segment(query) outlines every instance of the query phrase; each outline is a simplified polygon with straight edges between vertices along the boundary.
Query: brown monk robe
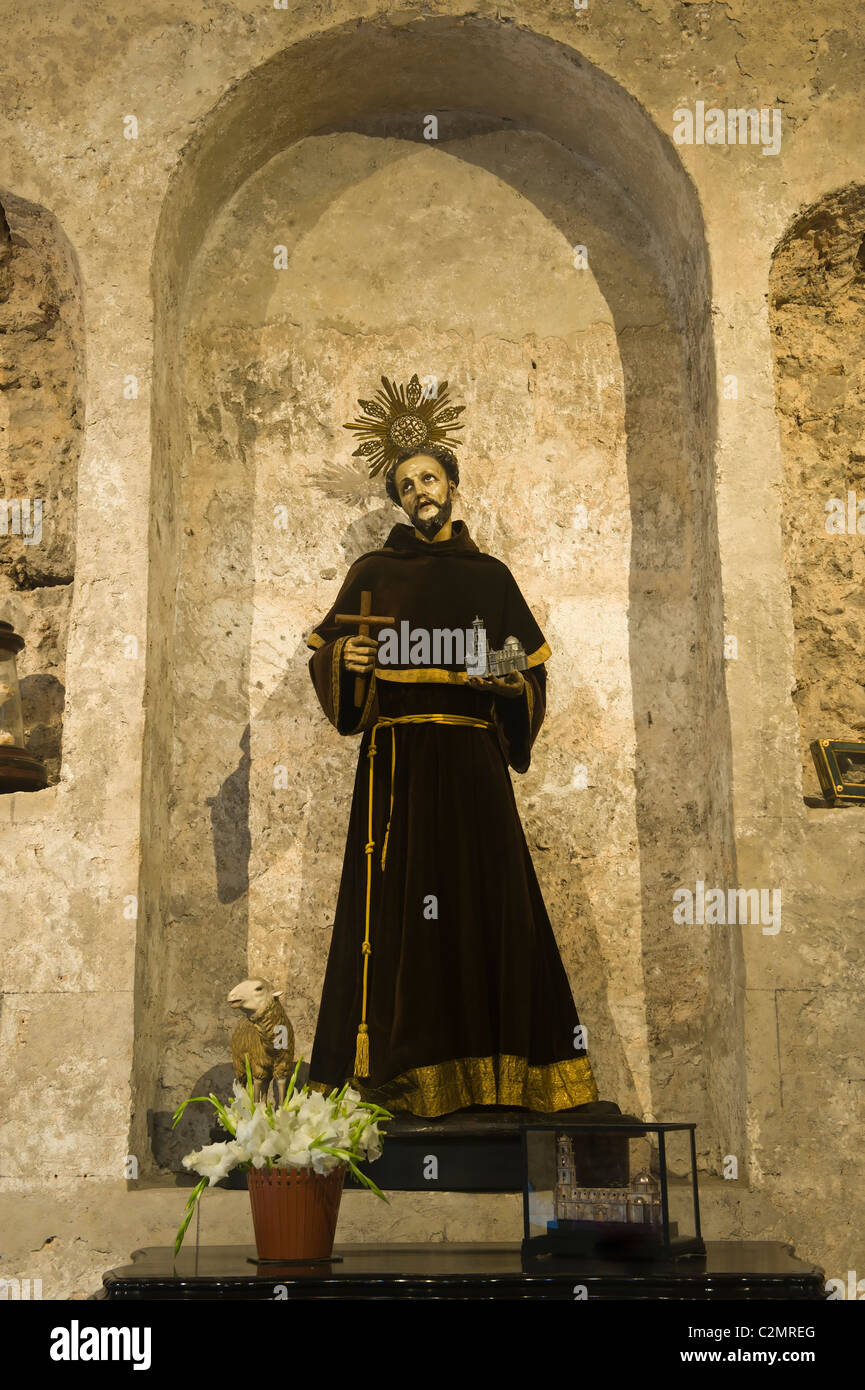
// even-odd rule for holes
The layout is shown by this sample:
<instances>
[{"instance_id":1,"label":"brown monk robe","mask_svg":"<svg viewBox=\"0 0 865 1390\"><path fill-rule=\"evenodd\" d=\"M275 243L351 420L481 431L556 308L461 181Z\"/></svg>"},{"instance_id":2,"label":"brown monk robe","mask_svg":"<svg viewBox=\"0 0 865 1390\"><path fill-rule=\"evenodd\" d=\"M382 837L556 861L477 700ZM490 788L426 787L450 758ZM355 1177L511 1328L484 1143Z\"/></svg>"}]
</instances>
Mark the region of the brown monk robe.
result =
<instances>
[{"instance_id":1,"label":"brown monk robe","mask_svg":"<svg viewBox=\"0 0 865 1390\"><path fill-rule=\"evenodd\" d=\"M310 1081L327 1088L351 1078L363 1096L394 1109L432 1118L467 1106L504 1105L549 1112L597 1100L597 1088L578 1030L578 1017L521 825L507 766L525 773L545 712L546 662L551 652L511 573L501 561L478 550L463 522L455 521L450 539L429 544L409 525L395 525L382 549L364 554L352 565L330 612L309 636L311 677L324 713L341 734L362 733L342 876L310 1069ZM439 665L382 665L383 648L367 683L363 708L354 705L355 677L342 665L342 649L354 629L334 623L336 614L358 614L362 591L371 591L373 613L408 621L412 630L469 629L477 615L486 624L488 645L498 650L511 634L521 641L529 662L523 694L509 699L467 685L465 666L439 661ZM431 714L460 717L465 723L421 721L374 727L378 719ZM374 734L371 836L369 832L370 746Z\"/></svg>"}]
</instances>

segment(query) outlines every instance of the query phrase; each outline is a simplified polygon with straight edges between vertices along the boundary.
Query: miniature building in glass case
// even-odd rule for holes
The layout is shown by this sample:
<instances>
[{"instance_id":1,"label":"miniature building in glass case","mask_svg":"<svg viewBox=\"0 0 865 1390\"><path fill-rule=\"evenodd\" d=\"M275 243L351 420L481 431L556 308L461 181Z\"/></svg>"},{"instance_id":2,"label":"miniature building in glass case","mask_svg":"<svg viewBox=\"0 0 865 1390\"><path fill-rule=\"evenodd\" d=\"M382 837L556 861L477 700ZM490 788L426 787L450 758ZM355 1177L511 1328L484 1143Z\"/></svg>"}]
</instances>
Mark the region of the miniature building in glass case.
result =
<instances>
[{"instance_id":1,"label":"miniature building in glass case","mask_svg":"<svg viewBox=\"0 0 865 1390\"><path fill-rule=\"evenodd\" d=\"M706 1253L701 1237L693 1124L640 1124L611 1121L560 1125L530 1124L523 1126L524 1188L524 1254L541 1256L658 1257Z\"/></svg>"}]
</instances>

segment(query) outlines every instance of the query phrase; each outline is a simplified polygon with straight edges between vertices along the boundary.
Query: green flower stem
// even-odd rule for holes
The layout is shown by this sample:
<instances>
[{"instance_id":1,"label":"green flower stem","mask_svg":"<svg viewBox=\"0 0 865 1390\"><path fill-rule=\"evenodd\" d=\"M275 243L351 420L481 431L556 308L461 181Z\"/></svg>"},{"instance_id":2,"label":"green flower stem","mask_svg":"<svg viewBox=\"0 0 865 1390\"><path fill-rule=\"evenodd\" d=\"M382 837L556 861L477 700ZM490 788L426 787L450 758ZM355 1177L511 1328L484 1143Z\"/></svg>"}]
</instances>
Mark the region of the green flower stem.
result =
<instances>
[{"instance_id":1,"label":"green flower stem","mask_svg":"<svg viewBox=\"0 0 865 1390\"><path fill-rule=\"evenodd\" d=\"M176 1127L187 1106L192 1103L209 1103L214 1106L226 1130L234 1137L236 1136L236 1128L233 1124L223 1104L212 1093L208 1097L190 1097L179 1106L172 1119L172 1128Z\"/></svg>"},{"instance_id":2,"label":"green flower stem","mask_svg":"<svg viewBox=\"0 0 865 1390\"><path fill-rule=\"evenodd\" d=\"M355 1157L345 1149L336 1149L325 1145L316 1140L309 1145L319 1147L324 1152L340 1158L349 1166L357 1180L383 1200L388 1201L384 1194L368 1176L360 1171L355 1161Z\"/></svg>"},{"instance_id":3,"label":"green flower stem","mask_svg":"<svg viewBox=\"0 0 865 1390\"><path fill-rule=\"evenodd\" d=\"M282 1109L287 1108L289 1102L295 1091L296 1081L303 1059L299 1058L295 1066L283 1104Z\"/></svg>"},{"instance_id":4,"label":"green flower stem","mask_svg":"<svg viewBox=\"0 0 865 1390\"><path fill-rule=\"evenodd\" d=\"M208 1098L214 1106L225 1129L234 1137L236 1136L236 1126L229 1116L226 1108L212 1092Z\"/></svg>"},{"instance_id":5,"label":"green flower stem","mask_svg":"<svg viewBox=\"0 0 865 1390\"><path fill-rule=\"evenodd\" d=\"M186 1108L190 1103L203 1102L207 1102L210 1097L194 1097L186 1100L177 1108L172 1119L172 1129L176 1126L183 1114Z\"/></svg>"},{"instance_id":6,"label":"green flower stem","mask_svg":"<svg viewBox=\"0 0 865 1390\"><path fill-rule=\"evenodd\" d=\"M187 1229L189 1225L196 1206L205 1188L209 1185L210 1179L206 1177L201 1179L194 1189L186 1205L186 1215L178 1230L174 1246L174 1253L175 1259L179 1252Z\"/></svg>"}]
</instances>

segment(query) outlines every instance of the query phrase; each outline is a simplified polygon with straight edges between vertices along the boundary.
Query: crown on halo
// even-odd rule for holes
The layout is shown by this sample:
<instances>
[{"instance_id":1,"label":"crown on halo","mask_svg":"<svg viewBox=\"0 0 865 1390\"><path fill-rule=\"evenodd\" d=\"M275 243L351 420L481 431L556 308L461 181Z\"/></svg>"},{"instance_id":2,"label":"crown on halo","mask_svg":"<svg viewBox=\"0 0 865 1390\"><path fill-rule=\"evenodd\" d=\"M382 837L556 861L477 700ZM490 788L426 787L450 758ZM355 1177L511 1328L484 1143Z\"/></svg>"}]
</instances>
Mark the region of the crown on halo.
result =
<instances>
[{"instance_id":1,"label":"crown on halo","mask_svg":"<svg viewBox=\"0 0 865 1390\"><path fill-rule=\"evenodd\" d=\"M394 463L402 450L427 444L440 444L450 448L463 442L451 437L452 432L463 428L462 424L451 423L466 407L447 405L447 382L442 383L434 397L422 399L423 393L418 376L414 373L407 388L382 376L383 390L378 390L374 400L357 399L365 414L357 420L344 424L345 428L358 431L363 441L352 454L370 460L369 477L373 477Z\"/></svg>"}]
</instances>

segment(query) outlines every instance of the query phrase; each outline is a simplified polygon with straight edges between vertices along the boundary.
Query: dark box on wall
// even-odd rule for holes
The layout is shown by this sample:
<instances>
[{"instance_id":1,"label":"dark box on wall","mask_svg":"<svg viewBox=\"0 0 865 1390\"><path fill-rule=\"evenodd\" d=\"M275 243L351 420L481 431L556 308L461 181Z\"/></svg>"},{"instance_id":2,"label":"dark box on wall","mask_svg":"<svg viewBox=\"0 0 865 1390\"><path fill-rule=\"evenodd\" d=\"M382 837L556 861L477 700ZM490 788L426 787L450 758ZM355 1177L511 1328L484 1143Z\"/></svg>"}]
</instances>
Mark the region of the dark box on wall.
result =
<instances>
[{"instance_id":1,"label":"dark box on wall","mask_svg":"<svg viewBox=\"0 0 865 1390\"><path fill-rule=\"evenodd\" d=\"M810 742L810 748L825 799L832 805L865 804L865 742L850 740L837 740L821 739Z\"/></svg>"}]
</instances>

